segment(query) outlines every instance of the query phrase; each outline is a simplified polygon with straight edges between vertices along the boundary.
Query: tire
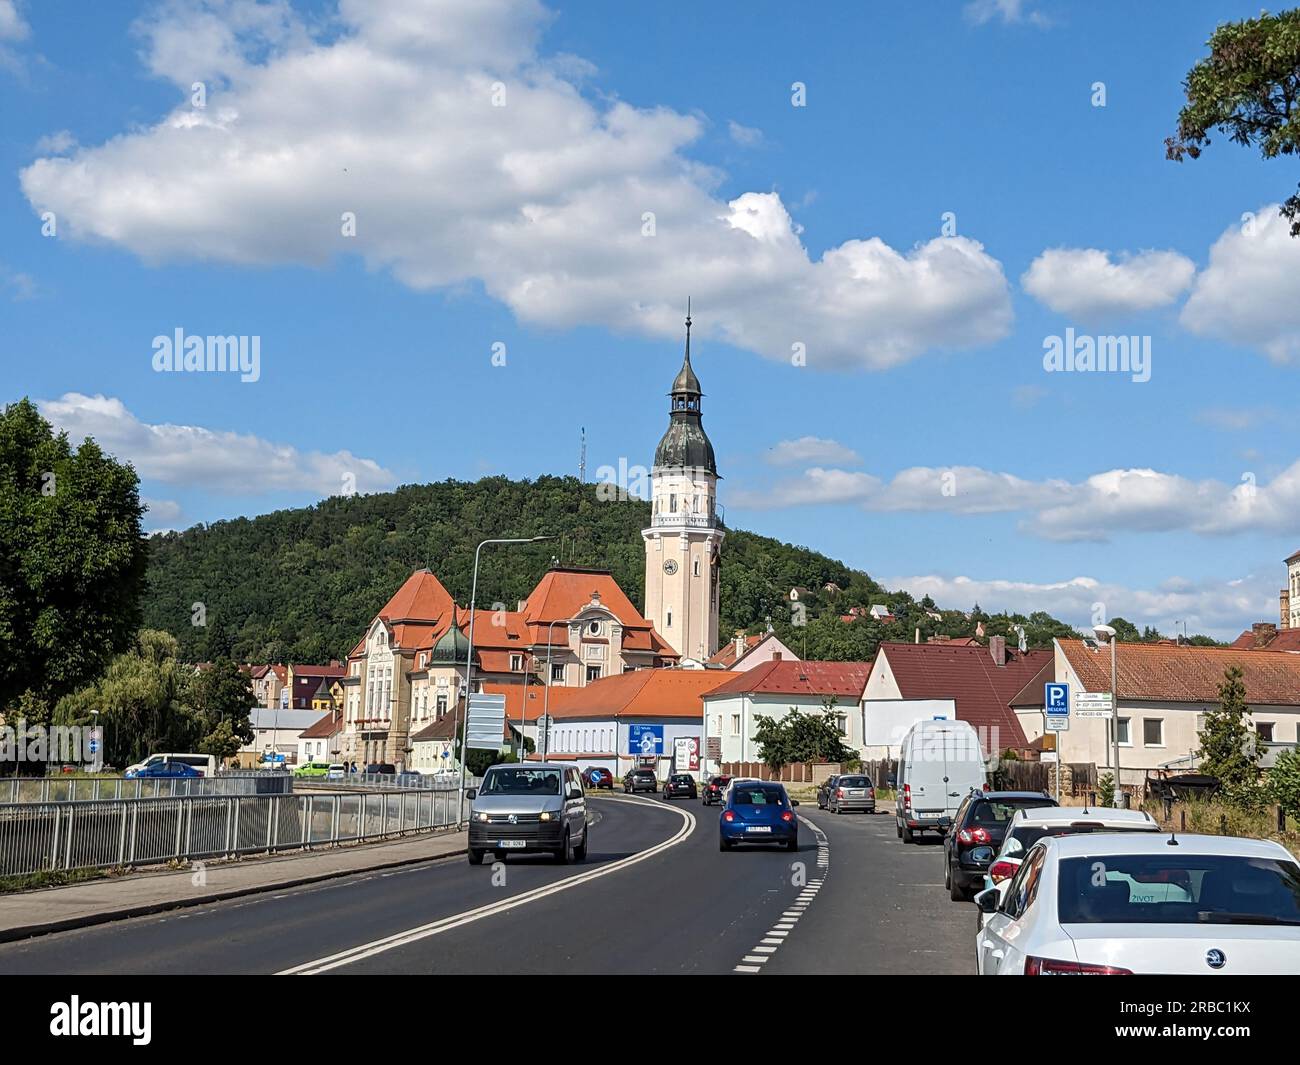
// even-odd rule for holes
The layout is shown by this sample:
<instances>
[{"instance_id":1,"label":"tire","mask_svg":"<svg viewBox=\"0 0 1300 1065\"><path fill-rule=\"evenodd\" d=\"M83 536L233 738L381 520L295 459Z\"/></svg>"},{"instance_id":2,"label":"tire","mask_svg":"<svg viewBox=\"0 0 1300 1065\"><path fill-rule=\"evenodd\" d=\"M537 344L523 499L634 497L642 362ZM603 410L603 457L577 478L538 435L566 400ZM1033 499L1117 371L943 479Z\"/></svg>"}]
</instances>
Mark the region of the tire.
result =
<instances>
[{"instance_id":1,"label":"tire","mask_svg":"<svg viewBox=\"0 0 1300 1065\"><path fill-rule=\"evenodd\" d=\"M950 890L951 892L952 886L951 865L945 859L945 873L944 888Z\"/></svg>"},{"instance_id":2,"label":"tire","mask_svg":"<svg viewBox=\"0 0 1300 1065\"><path fill-rule=\"evenodd\" d=\"M901 826L901 837L904 844L911 844L915 843L915 836L911 828L905 825Z\"/></svg>"},{"instance_id":3,"label":"tire","mask_svg":"<svg viewBox=\"0 0 1300 1065\"><path fill-rule=\"evenodd\" d=\"M719 851L723 852L731 850L731 845L724 837L720 836L719 839Z\"/></svg>"},{"instance_id":4,"label":"tire","mask_svg":"<svg viewBox=\"0 0 1300 1065\"><path fill-rule=\"evenodd\" d=\"M793 852L798 850L799 846L797 836L796 838L786 842L786 850Z\"/></svg>"},{"instance_id":5,"label":"tire","mask_svg":"<svg viewBox=\"0 0 1300 1065\"><path fill-rule=\"evenodd\" d=\"M958 902L967 901L967 896L965 890L961 887L956 878L951 876L951 872L949 872L949 894L952 901Z\"/></svg>"},{"instance_id":6,"label":"tire","mask_svg":"<svg viewBox=\"0 0 1300 1065\"><path fill-rule=\"evenodd\" d=\"M556 859L559 864L570 864L573 859L573 848L570 834L566 831L564 835L562 846L556 853Z\"/></svg>"},{"instance_id":7,"label":"tire","mask_svg":"<svg viewBox=\"0 0 1300 1065\"><path fill-rule=\"evenodd\" d=\"M582 862L586 861L588 850L589 826L584 826L584 828L581 845L573 847L573 857L575 861Z\"/></svg>"},{"instance_id":8,"label":"tire","mask_svg":"<svg viewBox=\"0 0 1300 1065\"><path fill-rule=\"evenodd\" d=\"M839 816L843 812L841 807L837 804L832 811L835 815Z\"/></svg>"},{"instance_id":9,"label":"tire","mask_svg":"<svg viewBox=\"0 0 1300 1065\"><path fill-rule=\"evenodd\" d=\"M485 851L471 848L467 852L469 864L477 866L482 864L485 856Z\"/></svg>"}]
</instances>

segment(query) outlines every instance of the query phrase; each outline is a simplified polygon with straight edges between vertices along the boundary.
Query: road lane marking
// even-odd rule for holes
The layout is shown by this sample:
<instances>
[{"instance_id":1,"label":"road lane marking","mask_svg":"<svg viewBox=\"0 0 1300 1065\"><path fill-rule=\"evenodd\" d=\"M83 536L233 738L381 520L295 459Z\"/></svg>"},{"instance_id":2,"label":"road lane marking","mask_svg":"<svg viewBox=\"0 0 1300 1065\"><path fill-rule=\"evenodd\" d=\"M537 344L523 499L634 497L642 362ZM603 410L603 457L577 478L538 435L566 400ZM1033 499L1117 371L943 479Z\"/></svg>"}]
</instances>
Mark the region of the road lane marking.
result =
<instances>
[{"instance_id":1,"label":"road lane marking","mask_svg":"<svg viewBox=\"0 0 1300 1065\"><path fill-rule=\"evenodd\" d=\"M314 975L332 970L517 908L621 870L655 856L682 842L692 834L697 823L693 815L683 809L652 801L620 798L613 801L669 810L683 818L682 828L672 836L651 848L592 870L554 882L510 898L448 917L283 970L275 975Z\"/></svg>"}]
</instances>

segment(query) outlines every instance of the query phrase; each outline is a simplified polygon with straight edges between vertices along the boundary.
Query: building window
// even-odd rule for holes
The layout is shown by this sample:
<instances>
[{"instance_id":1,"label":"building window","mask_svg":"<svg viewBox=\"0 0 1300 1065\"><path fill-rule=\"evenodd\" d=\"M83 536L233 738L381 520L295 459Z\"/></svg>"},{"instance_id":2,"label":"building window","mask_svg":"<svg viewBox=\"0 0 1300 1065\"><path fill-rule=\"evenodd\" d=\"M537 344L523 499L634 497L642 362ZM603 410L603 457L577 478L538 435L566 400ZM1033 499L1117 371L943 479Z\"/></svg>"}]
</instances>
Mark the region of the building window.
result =
<instances>
[{"instance_id":1,"label":"building window","mask_svg":"<svg viewBox=\"0 0 1300 1065\"><path fill-rule=\"evenodd\" d=\"M447 694L443 692L439 692L437 696L436 710L437 716L440 720L444 716L447 711L448 705L448 699Z\"/></svg>"},{"instance_id":2,"label":"building window","mask_svg":"<svg viewBox=\"0 0 1300 1065\"><path fill-rule=\"evenodd\" d=\"M1274 742L1274 723L1270 722L1261 722L1256 724L1257 739L1261 742L1269 743Z\"/></svg>"},{"instance_id":3,"label":"building window","mask_svg":"<svg viewBox=\"0 0 1300 1065\"><path fill-rule=\"evenodd\" d=\"M672 628L672 612L670 608L666 613L666 628Z\"/></svg>"},{"instance_id":4,"label":"building window","mask_svg":"<svg viewBox=\"0 0 1300 1065\"><path fill-rule=\"evenodd\" d=\"M731 726L731 734L734 736L739 736L741 731L741 715L737 713L732 715Z\"/></svg>"},{"instance_id":5,"label":"building window","mask_svg":"<svg viewBox=\"0 0 1300 1065\"><path fill-rule=\"evenodd\" d=\"M699 577L700 573L700 560L697 558L695 561L695 576Z\"/></svg>"},{"instance_id":6,"label":"building window","mask_svg":"<svg viewBox=\"0 0 1300 1065\"><path fill-rule=\"evenodd\" d=\"M588 682L594 681L600 679L602 667L598 665L588 665L586 671L586 678Z\"/></svg>"},{"instance_id":7,"label":"building window","mask_svg":"<svg viewBox=\"0 0 1300 1065\"><path fill-rule=\"evenodd\" d=\"M514 672L520 672L523 668L523 656L520 654L511 654L510 659L510 670Z\"/></svg>"},{"instance_id":8,"label":"building window","mask_svg":"<svg viewBox=\"0 0 1300 1065\"><path fill-rule=\"evenodd\" d=\"M1118 743L1122 746L1126 746L1131 745L1130 730L1130 718L1118 718Z\"/></svg>"},{"instance_id":9,"label":"building window","mask_svg":"<svg viewBox=\"0 0 1300 1065\"><path fill-rule=\"evenodd\" d=\"M562 683L565 678L564 672L566 667L560 663L553 663L551 670L551 679L552 683Z\"/></svg>"},{"instance_id":10,"label":"building window","mask_svg":"<svg viewBox=\"0 0 1300 1065\"><path fill-rule=\"evenodd\" d=\"M675 514L677 510L677 498L676 494L670 494L669 499L669 512Z\"/></svg>"},{"instance_id":11,"label":"building window","mask_svg":"<svg viewBox=\"0 0 1300 1065\"><path fill-rule=\"evenodd\" d=\"M1144 746L1163 746L1163 720L1147 718L1143 720L1143 740Z\"/></svg>"}]
</instances>

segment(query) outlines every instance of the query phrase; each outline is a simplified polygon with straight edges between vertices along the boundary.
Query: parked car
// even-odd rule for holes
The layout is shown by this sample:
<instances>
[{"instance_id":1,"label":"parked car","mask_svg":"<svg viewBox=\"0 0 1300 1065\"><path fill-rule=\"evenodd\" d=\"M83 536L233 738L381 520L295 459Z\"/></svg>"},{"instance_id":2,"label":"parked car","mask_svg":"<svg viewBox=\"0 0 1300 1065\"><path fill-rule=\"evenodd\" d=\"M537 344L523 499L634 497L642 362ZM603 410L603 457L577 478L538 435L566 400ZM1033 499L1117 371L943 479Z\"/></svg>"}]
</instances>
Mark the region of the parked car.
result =
<instances>
[{"instance_id":1,"label":"parked car","mask_svg":"<svg viewBox=\"0 0 1300 1065\"><path fill-rule=\"evenodd\" d=\"M962 720L927 720L916 723L901 741L897 772L896 827L898 836L906 844L914 842L917 834L927 831L946 833L962 799L973 789L985 787L984 756L974 727Z\"/></svg>"},{"instance_id":2,"label":"parked car","mask_svg":"<svg viewBox=\"0 0 1300 1065\"><path fill-rule=\"evenodd\" d=\"M1159 824L1147 812L1127 809L1060 807L1017 808L1008 824L1002 845L984 876L984 888L997 887L1000 897L1028 851L1036 842L1047 836L1061 836L1095 832L1161 832ZM977 909L977 928L983 928L987 915Z\"/></svg>"},{"instance_id":3,"label":"parked car","mask_svg":"<svg viewBox=\"0 0 1300 1065\"><path fill-rule=\"evenodd\" d=\"M466 795L471 801L468 835L468 858L471 865L479 865L490 850L501 861L510 853L550 852L561 862L583 861L587 854L589 829L584 789L577 767L544 763L527 765L501 764L488 768L480 787L467 789Z\"/></svg>"},{"instance_id":4,"label":"parked car","mask_svg":"<svg viewBox=\"0 0 1300 1065\"><path fill-rule=\"evenodd\" d=\"M424 786L424 776L415 770L407 770L394 776L394 783L397 787L406 788L419 788Z\"/></svg>"},{"instance_id":5,"label":"parked car","mask_svg":"<svg viewBox=\"0 0 1300 1065\"><path fill-rule=\"evenodd\" d=\"M1277 842L1234 837L1102 832L1041 839L1031 847L1002 897L994 887L977 894L976 905L989 916L975 940L980 975L1296 974L1300 968L1300 863Z\"/></svg>"},{"instance_id":6,"label":"parked car","mask_svg":"<svg viewBox=\"0 0 1300 1065\"><path fill-rule=\"evenodd\" d=\"M798 850L798 820L792 808L798 805L797 801L792 802L781 783L750 781L731 786L719 822L719 851L727 851L739 844L779 844L792 851Z\"/></svg>"},{"instance_id":7,"label":"parked car","mask_svg":"<svg viewBox=\"0 0 1300 1065\"><path fill-rule=\"evenodd\" d=\"M129 770L125 775L132 778L149 779L183 779L200 778L203 774L192 766L186 763L175 761L151 762L139 769Z\"/></svg>"},{"instance_id":8,"label":"parked car","mask_svg":"<svg viewBox=\"0 0 1300 1065\"><path fill-rule=\"evenodd\" d=\"M727 788L732 778L726 775L714 775L708 779L702 790L701 798L702 804L707 806L724 801Z\"/></svg>"},{"instance_id":9,"label":"parked car","mask_svg":"<svg viewBox=\"0 0 1300 1065\"><path fill-rule=\"evenodd\" d=\"M641 768L629 771L623 778L623 793L634 793L638 791L656 792L658 788L658 783L654 770Z\"/></svg>"},{"instance_id":10,"label":"parked car","mask_svg":"<svg viewBox=\"0 0 1300 1065\"><path fill-rule=\"evenodd\" d=\"M874 785L870 777L864 775L848 774L837 777L835 789L829 795L828 808L834 815L856 811L875 814L876 806Z\"/></svg>"},{"instance_id":11,"label":"parked car","mask_svg":"<svg viewBox=\"0 0 1300 1065\"><path fill-rule=\"evenodd\" d=\"M663 798L667 800L684 796L691 799L698 798L696 780L688 774L672 774L665 782L663 790Z\"/></svg>"},{"instance_id":12,"label":"parked car","mask_svg":"<svg viewBox=\"0 0 1300 1065\"><path fill-rule=\"evenodd\" d=\"M825 780L818 788L817 793L817 801L818 809L825 809L829 806L830 793L835 788L838 775L832 775Z\"/></svg>"},{"instance_id":13,"label":"parked car","mask_svg":"<svg viewBox=\"0 0 1300 1065\"><path fill-rule=\"evenodd\" d=\"M346 766L340 763L330 763L326 776L330 780L341 780L346 778L347 772Z\"/></svg>"},{"instance_id":14,"label":"parked car","mask_svg":"<svg viewBox=\"0 0 1300 1065\"><path fill-rule=\"evenodd\" d=\"M364 769L364 773L368 775L396 775L396 766L390 763L370 763Z\"/></svg>"},{"instance_id":15,"label":"parked car","mask_svg":"<svg viewBox=\"0 0 1300 1065\"><path fill-rule=\"evenodd\" d=\"M294 769L292 774L296 778L325 778L329 776L330 763L312 761L303 764Z\"/></svg>"},{"instance_id":16,"label":"parked car","mask_svg":"<svg viewBox=\"0 0 1300 1065\"><path fill-rule=\"evenodd\" d=\"M583 782L588 788L597 789L603 788L612 790L614 785L614 777L612 771L606 768L593 766L583 770L581 776Z\"/></svg>"},{"instance_id":17,"label":"parked car","mask_svg":"<svg viewBox=\"0 0 1300 1065\"><path fill-rule=\"evenodd\" d=\"M1004 840L1008 824L1017 810L1058 806L1055 801L1042 792L974 790L961 801L954 817L952 828L944 838L945 862L945 884L953 901L967 900L984 887L985 875Z\"/></svg>"},{"instance_id":18,"label":"parked car","mask_svg":"<svg viewBox=\"0 0 1300 1065\"><path fill-rule=\"evenodd\" d=\"M190 753L159 753L151 755L143 761L128 767L123 775L130 776L136 775L133 771L137 771L147 766L169 761L174 762L182 762L195 768L200 776L215 776L217 769L216 757L208 754Z\"/></svg>"}]
</instances>

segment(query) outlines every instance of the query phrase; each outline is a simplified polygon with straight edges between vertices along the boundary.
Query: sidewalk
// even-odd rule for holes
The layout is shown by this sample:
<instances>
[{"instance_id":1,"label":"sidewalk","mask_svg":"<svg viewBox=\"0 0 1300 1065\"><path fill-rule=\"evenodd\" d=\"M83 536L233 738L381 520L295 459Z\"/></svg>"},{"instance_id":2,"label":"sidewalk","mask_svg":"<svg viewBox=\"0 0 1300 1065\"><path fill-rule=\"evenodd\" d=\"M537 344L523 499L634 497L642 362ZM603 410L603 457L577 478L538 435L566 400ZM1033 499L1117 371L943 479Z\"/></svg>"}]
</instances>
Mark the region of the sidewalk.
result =
<instances>
[{"instance_id":1,"label":"sidewalk","mask_svg":"<svg viewBox=\"0 0 1300 1065\"><path fill-rule=\"evenodd\" d=\"M142 873L66 886L0 895L0 943L43 934L302 885L356 873L400 866L466 853L465 831L423 834L391 841L239 860L198 862L182 871Z\"/></svg>"}]
</instances>

